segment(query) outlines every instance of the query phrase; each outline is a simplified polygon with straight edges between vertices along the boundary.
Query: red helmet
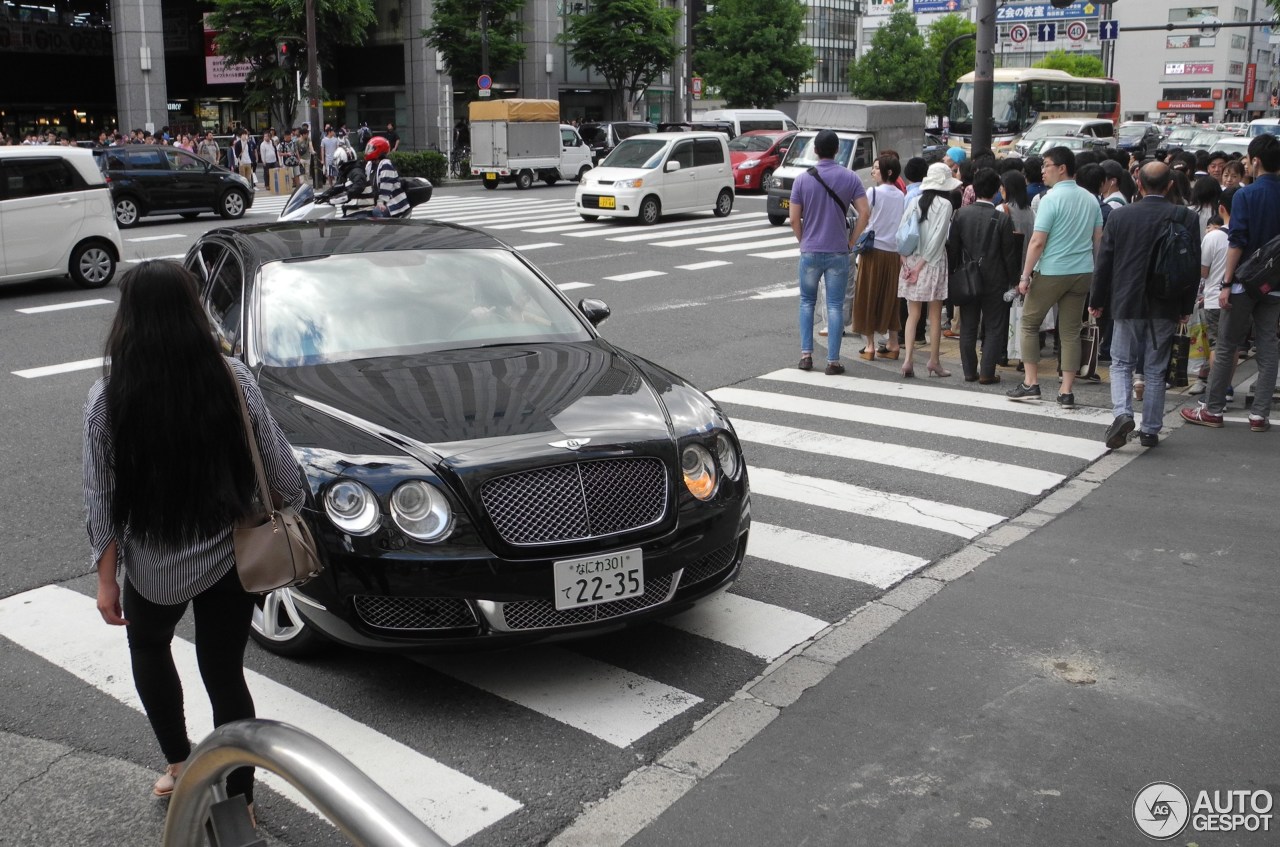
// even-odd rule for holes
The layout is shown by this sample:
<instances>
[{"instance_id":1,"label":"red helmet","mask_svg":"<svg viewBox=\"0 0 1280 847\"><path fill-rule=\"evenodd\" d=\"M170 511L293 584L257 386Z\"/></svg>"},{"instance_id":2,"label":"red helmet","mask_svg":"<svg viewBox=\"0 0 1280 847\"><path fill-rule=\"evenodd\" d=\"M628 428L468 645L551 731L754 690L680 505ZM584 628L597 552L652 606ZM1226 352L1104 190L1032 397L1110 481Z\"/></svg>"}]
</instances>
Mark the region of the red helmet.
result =
<instances>
[{"instance_id":1,"label":"red helmet","mask_svg":"<svg viewBox=\"0 0 1280 847\"><path fill-rule=\"evenodd\" d=\"M390 145L386 138L382 137L373 137L367 144L365 148L364 155L365 161L371 161L379 159L390 153Z\"/></svg>"}]
</instances>

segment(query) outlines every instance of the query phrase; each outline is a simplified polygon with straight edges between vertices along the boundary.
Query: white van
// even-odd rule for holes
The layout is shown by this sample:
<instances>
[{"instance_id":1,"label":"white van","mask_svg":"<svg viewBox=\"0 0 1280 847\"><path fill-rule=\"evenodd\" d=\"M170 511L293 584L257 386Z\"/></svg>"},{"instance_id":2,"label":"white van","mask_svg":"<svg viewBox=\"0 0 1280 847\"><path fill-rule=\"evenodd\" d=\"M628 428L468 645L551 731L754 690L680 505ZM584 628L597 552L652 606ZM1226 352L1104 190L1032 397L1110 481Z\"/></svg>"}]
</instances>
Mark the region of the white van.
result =
<instances>
[{"instance_id":1,"label":"white van","mask_svg":"<svg viewBox=\"0 0 1280 847\"><path fill-rule=\"evenodd\" d=\"M601 217L636 217L642 225L656 224L664 214L712 210L717 217L729 216L734 202L734 179L725 135L718 132L695 131L644 134L625 139L596 167L583 174L575 194L575 207L585 221L594 221Z\"/></svg>"},{"instance_id":2,"label":"white van","mask_svg":"<svg viewBox=\"0 0 1280 847\"><path fill-rule=\"evenodd\" d=\"M1264 134L1280 135L1280 118L1263 118L1251 121L1248 126L1248 137L1252 138Z\"/></svg>"},{"instance_id":3,"label":"white van","mask_svg":"<svg viewBox=\"0 0 1280 847\"><path fill-rule=\"evenodd\" d=\"M734 137L751 130L773 130L780 131L798 129L796 122L779 110L765 109L724 109L708 111L699 116L695 116L696 120L709 122L714 121L731 123Z\"/></svg>"}]
</instances>

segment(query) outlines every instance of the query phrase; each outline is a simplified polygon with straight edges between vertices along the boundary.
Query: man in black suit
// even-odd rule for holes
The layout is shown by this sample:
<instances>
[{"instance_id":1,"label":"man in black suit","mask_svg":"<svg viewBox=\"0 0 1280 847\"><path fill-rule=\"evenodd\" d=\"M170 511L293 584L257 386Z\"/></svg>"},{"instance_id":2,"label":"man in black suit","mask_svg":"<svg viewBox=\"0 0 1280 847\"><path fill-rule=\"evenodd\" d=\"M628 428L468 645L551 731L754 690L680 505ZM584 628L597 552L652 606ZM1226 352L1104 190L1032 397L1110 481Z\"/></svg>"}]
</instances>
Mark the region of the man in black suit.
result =
<instances>
[{"instance_id":1,"label":"man in black suit","mask_svg":"<svg viewBox=\"0 0 1280 847\"><path fill-rule=\"evenodd\" d=\"M1165 379L1175 325L1192 312L1197 291L1192 285L1176 299L1158 300L1146 296L1153 250L1159 236L1171 219L1183 225L1190 233L1197 263L1200 251L1198 218L1192 210L1170 203L1165 197L1173 181L1169 165L1155 161L1141 167L1139 179L1140 202L1113 210L1104 228L1090 293L1090 313L1097 319L1105 314L1113 319L1111 385L1114 419L1104 438L1109 449L1121 448L1135 427L1132 408L1133 363L1141 356L1146 376L1140 443L1146 447L1156 446L1164 412Z\"/></svg>"}]
</instances>

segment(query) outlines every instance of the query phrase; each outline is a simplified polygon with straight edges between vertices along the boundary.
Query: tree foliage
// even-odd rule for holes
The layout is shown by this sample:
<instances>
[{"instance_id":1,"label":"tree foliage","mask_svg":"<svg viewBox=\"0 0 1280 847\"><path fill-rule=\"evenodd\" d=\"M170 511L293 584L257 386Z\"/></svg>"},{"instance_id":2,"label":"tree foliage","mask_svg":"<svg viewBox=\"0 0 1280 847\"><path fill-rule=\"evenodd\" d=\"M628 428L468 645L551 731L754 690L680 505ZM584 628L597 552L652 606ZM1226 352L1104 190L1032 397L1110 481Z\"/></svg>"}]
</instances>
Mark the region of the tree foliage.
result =
<instances>
[{"instance_id":1,"label":"tree foliage","mask_svg":"<svg viewBox=\"0 0 1280 847\"><path fill-rule=\"evenodd\" d=\"M1106 75L1104 66L1100 59L1093 56L1069 53L1063 50L1057 50L1048 54L1042 59L1034 63L1033 67L1049 69L1063 70L1075 77L1102 77Z\"/></svg>"},{"instance_id":2,"label":"tree foliage","mask_svg":"<svg viewBox=\"0 0 1280 847\"><path fill-rule=\"evenodd\" d=\"M489 65L486 70L481 67L482 45L481 7L475 0L435 0L432 15L432 25L421 32L428 43L443 54L448 71L452 76L470 80L486 72L492 74L515 65L525 57L525 45L522 39L525 27L520 17L526 0L488 0L488 41Z\"/></svg>"},{"instance_id":3,"label":"tree foliage","mask_svg":"<svg viewBox=\"0 0 1280 847\"><path fill-rule=\"evenodd\" d=\"M219 54L230 63L248 63L252 68L245 81L244 107L252 111L265 111L282 127L293 126L296 105L295 70L304 71L304 96L324 97L324 91L311 92L305 88L305 72L307 65L305 0L213 0L214 8L209 17L210 28L221 31L215 41ZM317 54L322 67L331 47L348 44L362 44L376 19L372 0L315 0ZM282 42L288 42L295 69L280 68L276 60L277 46Z\"/></svg>"},{"instance_id":4,"label":"tree foliage","mask_svg":"<svg viewBox=\"0 0 1280 847\"><path fill-rule=\"evenodd\" d=\"M915 16L900 3L890 15L886 23L876 30L869 49L863 56L850 62L848 77L850 90L858 99L929 102L936 94L938 76L937 65L917 25Z\"/></svg>"},{"instance_id":5,"label":"tree foliage","mask_svg":"<svg viewBox=\"0 0 1280 847\"><path fill-rule=\"evenodd\" d=\"M611 87L616 114L626 118L630 106L637 104L650 84L672 65L678 50L674 42L675 26L681 15L677 9L662 7L657 0L595 0L590 11L572 16L560 41L569 45L571 58L579 65L595 69Z\"/></svg>"},{"instance_id":6,"label":"tree foliage","mask_svg":"<svg viewBox=\"0 0 1280 847\"><path fill-rule=\"evenodd\" d=\"M942 115L947 113L951 91L959 77L974 70L976 58L976 24L957 14L949 14L937 19L929 26L927 36L927 50L934 59L935 75L937 87L926 101L930 115ZM969 36L957 44L944 59L943 53L960 36Z\"/></svg>"},{"instance_id":7,"label":"tree foliage","mask_svg":"<svg viewBox=\"0 0 1280 847\"><path fill-rule=\"evenodd\" d=\"M717 88L730 108L753 107L769 108L798 91L802 80L813 67L812 50L799 42L804 27L805 5L799 0L720 0L701 22L699 43L705 46L696 53L696 62L709 87Z\"/></svg>"}]
</instances>

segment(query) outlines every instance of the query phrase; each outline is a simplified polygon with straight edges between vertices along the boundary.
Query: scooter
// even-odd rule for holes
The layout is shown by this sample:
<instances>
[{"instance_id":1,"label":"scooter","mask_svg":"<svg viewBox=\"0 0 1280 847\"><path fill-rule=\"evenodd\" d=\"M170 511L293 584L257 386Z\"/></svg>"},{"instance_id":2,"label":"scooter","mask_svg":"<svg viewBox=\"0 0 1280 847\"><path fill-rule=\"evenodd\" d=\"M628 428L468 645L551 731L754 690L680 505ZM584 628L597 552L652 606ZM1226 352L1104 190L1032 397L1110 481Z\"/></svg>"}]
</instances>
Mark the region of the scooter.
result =
<instances>
[{"instance_id":1,"label":"scooter","mask_svg":"<svg viewBox=\"0 0 1280 847\"><path fill-rule=\"evenodd\" d=\"M318 193L308 184L299 185L290 195L279 216L278 221L295 221L339 218L353 220L372 218L372 208L368 205L354 205L348 194L347 185L343 183L322 190ZM429 202L433 192L433 184L424 177L401 177L401 183L411 209Z\"/></svg>"}]
</instances>

